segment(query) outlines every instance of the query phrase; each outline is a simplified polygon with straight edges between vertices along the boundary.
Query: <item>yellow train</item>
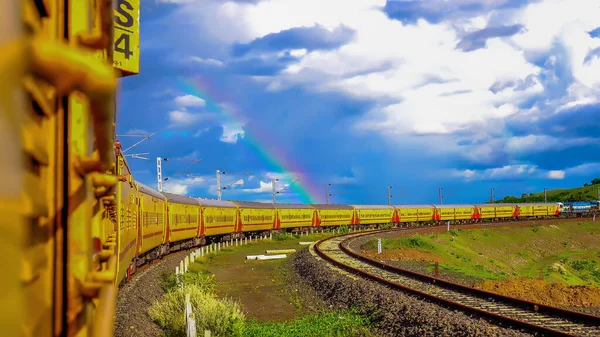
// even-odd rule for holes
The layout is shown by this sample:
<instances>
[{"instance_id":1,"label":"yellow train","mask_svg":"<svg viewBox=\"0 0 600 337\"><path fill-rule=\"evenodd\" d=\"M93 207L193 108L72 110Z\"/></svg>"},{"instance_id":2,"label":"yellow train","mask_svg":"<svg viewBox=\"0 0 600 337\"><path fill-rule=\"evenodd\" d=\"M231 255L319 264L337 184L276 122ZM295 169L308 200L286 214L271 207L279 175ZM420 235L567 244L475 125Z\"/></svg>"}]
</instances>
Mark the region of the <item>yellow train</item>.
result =
<instances>
[{"instance_id":1,"label":"yellow train","mask_svg":"<svg viewBox=\"0 0 600 337\"><path fill-rule=\"evenodd\" d=\"M24 0L2 3L3 19L0 31L2 75L0 135L3 147L0 197L2 254L5 266L1 294L2 305L0 314L4 336L112 336L116 293L119 284L130 277L142 265L172 252L220 240L274 230L283 231L332 226L484 221L508 218L558 216L558 204L510 205L292 205L199 199L159 192L135 180L115 138L115 95L118 77L139 73L139 0Z\"/></svg>"}]
</instances>

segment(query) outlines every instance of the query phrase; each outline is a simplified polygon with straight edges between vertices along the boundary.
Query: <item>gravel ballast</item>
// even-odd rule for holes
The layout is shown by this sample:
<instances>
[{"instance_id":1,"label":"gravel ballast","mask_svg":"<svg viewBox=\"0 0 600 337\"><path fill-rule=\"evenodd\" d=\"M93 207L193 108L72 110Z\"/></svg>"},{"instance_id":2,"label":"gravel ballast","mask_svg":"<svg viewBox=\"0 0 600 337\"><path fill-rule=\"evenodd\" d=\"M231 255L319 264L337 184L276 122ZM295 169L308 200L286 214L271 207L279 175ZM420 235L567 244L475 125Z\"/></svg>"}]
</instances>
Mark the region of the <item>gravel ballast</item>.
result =
<instances>
[{"instance_id":1,"label":"gravel ballast","mask_svg":"<svg viewBox=\"0 0 600 337\"><path fill-rule=\"evenodd\" d=\"M158 337L163 336L164 332L157 324L155 324L148 314L148 310L155 300L159 300L164 293L161 287L161 282L160 275L166 271L173 273L175 272L175 268L185 256L186 252L184 251L167 256L135 274L134 277L119 289L118 293L114 332L114 337Z\"/></svg>"},{"instance_id":2,"label":"gravel ballast","mask_svg":"<svg viewBox=\"0 0 600 337\"><path fill-rule=\"evenodd\" d=\"M392 336L534 336L516 330L500 327L481 318L471 317L459 311L454 311L430 302L425 301L399 291L393 290L374 282L362 279L355 279L336 271L323 261L319 261L312 255L308 249L304 249L292 256L292 264L295 270L319 295L333 306L343 309L355 307L362 314L371 318L379 327L382 333Z\"/></svg>"}]
</instances>

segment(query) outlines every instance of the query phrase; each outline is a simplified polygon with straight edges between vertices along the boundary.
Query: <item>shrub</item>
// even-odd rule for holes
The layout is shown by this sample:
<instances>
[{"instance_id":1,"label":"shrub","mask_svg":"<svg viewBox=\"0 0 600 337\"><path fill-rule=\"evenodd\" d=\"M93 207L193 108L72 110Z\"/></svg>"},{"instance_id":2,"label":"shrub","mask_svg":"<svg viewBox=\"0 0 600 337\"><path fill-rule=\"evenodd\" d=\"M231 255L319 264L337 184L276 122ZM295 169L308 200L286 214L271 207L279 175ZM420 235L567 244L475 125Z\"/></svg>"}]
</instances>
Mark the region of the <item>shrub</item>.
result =
<instances>
[{"instance_id":1,"label":"shrub","mask_svg":"<svg viewBox=\"0 0 600 337\"><path fill-rule=\"evenodd\" d=\"M578 271L582 271L586 270L589 271L593 271L595 266L597 262L594 260L577 260L570 263L572 268Z\"/></svg>"},{"instance_id":2,"label":"shrub","mask_svg":"<svg viewBox=\"0 0 600 337\"><path fill-rule=\"evenodd\" d=\"M286 233L273 233L272 238L276 241L283 241L288 240L292 237Z\"/></svg>"},{"instance_id":3,"label":"shrub","mask_svg":"<svg viewBox=\"0 0 600 337\"><path fill-rule=\"evenodd\" d=\"M339 235L346 234L350 232L348 226L339 226L337 229L337 234Z\"/></svg>"},{"instance_id":4,"label":"shrub","mask_svg":"<svg viewBox=\"0 0 600 337\"><path fill-rule=\"evenodd\" d=\"M165 332L169 336L186 336L185 331L185 295L190 293L190 298L196 322L196 326L198 334L203 334L205 330L210 330L215 337L233 337L242 336L245 322L245 317L239 307L238 304L228 299L218 299L212 294L205 291L202 287L192 284L188 284L181 288L176 287L168 293L160 300L154 303L149 310L149 315Z\"/></svg>"},{"instance_id":5,"label":"shrub","mask_svg":"<svg viewBox=\"0 0 600 337\"><path fill-rule=\"evenodd\" d=\"M379 225L379 229L391 229L393 228L393 224L389 223L387 224L385 224Z\"/></svg>"}]
</instances>

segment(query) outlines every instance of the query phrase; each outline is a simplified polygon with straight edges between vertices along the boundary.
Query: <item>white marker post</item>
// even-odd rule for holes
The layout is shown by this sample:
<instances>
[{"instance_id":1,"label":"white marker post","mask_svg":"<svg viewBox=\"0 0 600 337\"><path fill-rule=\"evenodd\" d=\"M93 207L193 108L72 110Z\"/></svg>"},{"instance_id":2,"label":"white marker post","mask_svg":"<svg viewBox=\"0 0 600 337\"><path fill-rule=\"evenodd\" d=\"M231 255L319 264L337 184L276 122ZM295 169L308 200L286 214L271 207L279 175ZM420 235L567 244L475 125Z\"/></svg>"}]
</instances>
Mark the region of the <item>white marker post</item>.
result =
<instances>
[{"instance_id":1,"label":"white marker post","mask_svg":"<svg viewBox=\"0 0 600 337\"><path fill-rule=\"evenodd\" d=\"M378 254L381 254L382 252L382 243L381 238L378 238Z\"/></svg>"},{"instance_id":2,"label":"white marker post","mask_svg":"<svg viewBox=\"0 0 600 337\"><path fill-rule=\"evenodd\" d=\"M447 224L447 231L450 231L450 221L448 221Z\"/></svg>"}]
</instances>

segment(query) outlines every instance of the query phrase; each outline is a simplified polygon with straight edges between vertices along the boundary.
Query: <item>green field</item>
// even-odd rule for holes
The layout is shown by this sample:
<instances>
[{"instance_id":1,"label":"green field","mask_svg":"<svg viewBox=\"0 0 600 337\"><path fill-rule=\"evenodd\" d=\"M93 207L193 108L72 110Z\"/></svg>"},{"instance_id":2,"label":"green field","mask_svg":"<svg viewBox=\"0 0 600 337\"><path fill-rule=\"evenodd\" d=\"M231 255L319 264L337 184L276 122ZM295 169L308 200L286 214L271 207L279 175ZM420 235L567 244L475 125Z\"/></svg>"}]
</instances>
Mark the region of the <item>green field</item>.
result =
<instances>
[{"instance_id":1,"label":"green field","mask_svg":"<svg viewBox=\"0 0 600 337\"><path fill-rule=\"evenodd\" d=\"M499 280L520 277L539 279L549 282L560 282L570 285L592 285L600 288L600 221L595 222L572 222L553 225L463 230L454 228L449 232L424 236L418 235L383 240L382 245L385 250L397 250L398 255L407 254L414 249L430 253L440 259L440 268L478 279ZM360 247L364 250L376 249L377 243L374 238ZM433 262L424 262L429 265L428 270L433 270Z\"/></svg>"}]
</instances>

